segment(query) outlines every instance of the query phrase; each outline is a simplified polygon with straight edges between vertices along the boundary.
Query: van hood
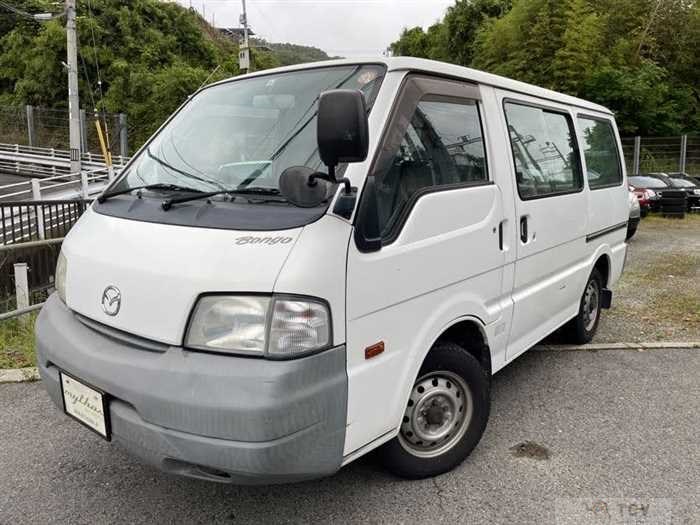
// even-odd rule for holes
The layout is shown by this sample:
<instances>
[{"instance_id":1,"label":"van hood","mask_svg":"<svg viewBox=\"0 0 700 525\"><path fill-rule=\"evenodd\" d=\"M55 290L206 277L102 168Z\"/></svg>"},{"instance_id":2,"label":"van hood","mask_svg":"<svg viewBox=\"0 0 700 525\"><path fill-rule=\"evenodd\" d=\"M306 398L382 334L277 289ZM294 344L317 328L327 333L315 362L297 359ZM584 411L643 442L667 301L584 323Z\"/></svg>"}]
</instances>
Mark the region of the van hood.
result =
<instances>
[{"instance_id":1,"label":"van hood","mask_svg":"<svg viewBox=\"0 0 700 525\"><path fill-rule=\"evenodd\" d=\"M66 285L66 301L69 308L80 314L111 327L150 339L173 345L181 345L189 315L199 295L212 292L233 292L272 293L277 278L303 228L279 231L252 232L166 225L112 217L96 213L90 208L72 229L63 244L63 252L67 262ZM121 296L116 314L116 302L105 305L117 295Z\"/></svg>"}]
</instances>

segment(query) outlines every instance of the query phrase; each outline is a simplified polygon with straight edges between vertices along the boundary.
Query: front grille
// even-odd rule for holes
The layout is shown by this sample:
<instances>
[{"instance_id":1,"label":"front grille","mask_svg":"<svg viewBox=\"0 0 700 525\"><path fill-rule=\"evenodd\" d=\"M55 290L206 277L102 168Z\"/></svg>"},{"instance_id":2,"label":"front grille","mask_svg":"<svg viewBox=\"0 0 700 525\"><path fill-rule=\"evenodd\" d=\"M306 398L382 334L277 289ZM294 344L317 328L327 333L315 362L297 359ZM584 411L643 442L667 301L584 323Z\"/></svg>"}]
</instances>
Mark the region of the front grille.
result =
<instances>
[{"instance_id":1,"label":"front grille","mask_svg":"<svg viewBox=\"0 0 700 525\"><path fill-rule=\"evenodd\" d=\"M154 352L166 352L170 347L170 345L162 343L131 334L127 332L110 327L86 317L80 314L74 313L75 317L84 325L90 329L104 336L119 342L128 346Z\"/></svg>"}]
</instances>

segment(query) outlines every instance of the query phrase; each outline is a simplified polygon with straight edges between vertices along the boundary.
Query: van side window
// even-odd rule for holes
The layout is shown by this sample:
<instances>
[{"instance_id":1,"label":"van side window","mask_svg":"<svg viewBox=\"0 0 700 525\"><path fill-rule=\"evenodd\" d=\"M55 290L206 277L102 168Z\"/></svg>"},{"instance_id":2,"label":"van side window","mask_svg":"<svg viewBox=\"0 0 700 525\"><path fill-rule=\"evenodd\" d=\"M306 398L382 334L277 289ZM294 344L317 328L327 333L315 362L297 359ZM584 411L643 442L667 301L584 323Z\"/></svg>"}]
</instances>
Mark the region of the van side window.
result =
<instances>
[{"instance_id":1,"label":"van side window","mask_svg":"<svg viewBox=\"0 0 700 525\"><path fill-rule=\"evenodd\" d=\"M515 164L517 185L519 194L522 199L529 199L578 191L583 188L583 182L573 123L567 114L541 108L516 103L506 102L505 109L512 151Z\"/></svg>"},{"instance_id":2,"label":"van side window","mask_svg":"<svg viewBox=\"0 0 700 525\"><path fill-rule=\"evenodd\" d=\"M581 133L582 145L587 167L587 175L589 186L592 189L621 185L622 181L622 172L615 134L611 123L605 120L586 117L578 117L577 121Z\"/></svg>"},{"instance_id":3,"label":"van side window","mask_svg":"<svg viewBox=\"0 0 700 525\"><path fill-rule=\"evenodd\" d=\"M479 111L476 101L440 96L426 96L419 101L412 115L407 115L410 120L391 162L386 169L376 175L379 218L383 236L387 235L411 200L423 192L460 185L477 184L488 180L484 143Z\"/></svg>"}]
</instances>

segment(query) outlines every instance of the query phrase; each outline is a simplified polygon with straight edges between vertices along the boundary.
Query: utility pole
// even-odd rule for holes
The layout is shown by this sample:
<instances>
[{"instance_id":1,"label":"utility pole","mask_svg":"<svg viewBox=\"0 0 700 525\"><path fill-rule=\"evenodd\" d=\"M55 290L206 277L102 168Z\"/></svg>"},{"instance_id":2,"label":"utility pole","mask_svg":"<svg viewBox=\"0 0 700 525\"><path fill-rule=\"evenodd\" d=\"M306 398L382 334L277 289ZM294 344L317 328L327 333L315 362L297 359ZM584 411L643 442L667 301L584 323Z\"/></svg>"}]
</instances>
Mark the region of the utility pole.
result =
<instances>
[{"instance_id":1,"label":"utility pole","mask_svg":"<svg viewBox=\"0 0 700 525\"><path fill-rule=\"evenodd\" d=\"M239 69L245 73L252 72L252 68L250 52L247 15L246 8L246 0L242 0L242 6L243 10L239 20L243 27L244 35L243 44L240 48L239 53Z\"/></svg>"},{"instance_id":2,"label":"utility pole","mask_svg":"<svg viewBox=\"0 0 700 525\"><path fill-rule=\"evenodd\" d=\"M77 33L76 28L76 0L66 0L66 12L67 50L69 122L70 162L71 174L81 174L81 160L80 109L78 87Z\"/></svg>"}]
</instances>

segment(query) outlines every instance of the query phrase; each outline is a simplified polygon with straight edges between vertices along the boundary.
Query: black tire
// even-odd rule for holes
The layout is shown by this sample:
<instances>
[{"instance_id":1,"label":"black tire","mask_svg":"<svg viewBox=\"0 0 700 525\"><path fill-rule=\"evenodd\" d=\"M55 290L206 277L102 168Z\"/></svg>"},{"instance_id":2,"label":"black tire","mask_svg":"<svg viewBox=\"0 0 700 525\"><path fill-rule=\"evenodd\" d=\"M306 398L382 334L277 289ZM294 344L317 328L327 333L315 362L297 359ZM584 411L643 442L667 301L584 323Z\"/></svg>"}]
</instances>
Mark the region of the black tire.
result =
<instances>
[{"instance_id":1,"label":"black tire","mask_svg":"<svg viewBox=\"0 0 700 525\"><path fill-rule=\"evenodd\" d=\"M585 344L590 342L593 338L595 334L600 320L601 302L601 292L603 288L603 280L599 271L594 268L587 282L579 304L579 311L576 317L569 321L565 328L565 332L568 341L574 344ZM590 302L587 308L586 301L586 296L590 286L595 287L597 295L595 310L595 320L591 325L590 310Z\"/></svg>"},{"instance_id":2,"label":"black tire","mask_svg":"<svg viewBox=\"0 0 700 525\"><path fill-rule=\"evenodd\" d=\"M638 225L636 223L634 224L629 224L627 230L626 240L628 240L632 238L635 234L637 230Z\"/></svg>"},{"instance_id":3,"label":"black tire","mask_svg":"<svg viewBox=\"0 0 700 525\"><path fill-rule=\"evenodd\" d=\"M451 470L460 464L472 451L478 443L486 427L490 410L490 378L477 359L457 344L447 342L436 344L429 353L422 366L412 392L412 399L422 378L428 381L437 388L448 388L450 384L449 377L458 377L469 390L461 397L465 402L460 406L455 405L455 419L444 418L443 422L448 428L459 428L460 437L453 436L454 443L450 444L449 433L443 444L438 443L434 449L424 452L429 454L435 453L443 446L450 447L433 457L421 457L422 450L413 450L408 443L406 428L413 428L405 415L399 435L382 446L378 451L385 467L395 475L410 479L418 479L435 476ZM410 398L407 413L414 407L422 406L426 404L418 402L413 406ZM428 387L422 399L429 402L431 394ZM465 419L460 423L460 414L470 413L469 422ZM439 377L443 377L444 385L435 384ZM461 386L455 380L454 388L460 390ZM460 397L457 392L455 400L458 404ZM446 372L446 376L440 376L440 372ZM435 409L434 403L428 410ZM471 410L467 404L471 400Z\"/></svg>"}]
</instances>

